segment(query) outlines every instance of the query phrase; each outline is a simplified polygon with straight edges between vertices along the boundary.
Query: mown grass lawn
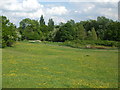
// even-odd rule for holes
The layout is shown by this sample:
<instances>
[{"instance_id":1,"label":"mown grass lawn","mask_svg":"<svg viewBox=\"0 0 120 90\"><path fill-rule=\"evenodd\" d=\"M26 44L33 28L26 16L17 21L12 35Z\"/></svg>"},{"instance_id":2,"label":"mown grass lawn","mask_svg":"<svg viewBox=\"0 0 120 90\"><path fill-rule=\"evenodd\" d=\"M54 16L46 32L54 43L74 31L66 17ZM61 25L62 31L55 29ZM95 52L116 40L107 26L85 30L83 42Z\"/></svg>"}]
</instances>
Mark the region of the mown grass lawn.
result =
<instances>
[{"instance_id":1,"label":"mown grass lawn","mask_svg":"<svg viewBox=\"0 0 120 90\"><path fill-rule=\"evenodd\" d=\"M2 85L3 83L3 88L113 88L118 87L118 51L116 50L108 50L88 49L77 49L68 47L60 46L54 46L46 44L33 43L23 42L17 42L15 46L13 47L9 47L5 48L2 50L3 56L2 55L3 71L3 78Z\"/></svg>"}]
</instances>

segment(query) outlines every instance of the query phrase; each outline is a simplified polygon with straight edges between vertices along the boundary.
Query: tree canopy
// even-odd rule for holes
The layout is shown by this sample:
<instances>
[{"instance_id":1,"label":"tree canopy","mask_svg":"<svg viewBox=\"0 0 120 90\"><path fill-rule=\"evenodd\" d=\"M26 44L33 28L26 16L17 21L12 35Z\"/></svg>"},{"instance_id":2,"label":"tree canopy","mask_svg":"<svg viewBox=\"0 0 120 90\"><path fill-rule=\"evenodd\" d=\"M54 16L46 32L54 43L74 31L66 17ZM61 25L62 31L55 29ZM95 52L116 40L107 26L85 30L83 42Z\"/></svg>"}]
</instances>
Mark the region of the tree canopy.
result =
<instances>
[{"instance_id":1,"label":"tree canopy","mask_svg":"<svg viewBox=\"0 0 120 90\"><path fill-rule=\"evenodd\" d=\"M15 41L19 38L19 35L17 34L19 34L17 30L15 25L8 20L10 19L6 19L8 18L4 16L0 16L0 17L2 21L2 47L8 46L12 46Z\"/></svg>"},{"instance_id":2,"label":"tree canopy","mask_svg":"<svg viewBox=\"0 0 120 90\"><path fill-rule=\"evenodd\" d=\"M44 19L43 15L41 15L40 18L40 20L35 20L28 18L26 18L20 21L19 26L17 29L16 26L7 19L8 18L4 16L0 16L0 17L2 21L2 43L3 41L2 45L3 47L8 46L12 46L13 42L14 42L17 40L43 40L50 41L63 42L67 40L71 41L72 40L107 40L116 41L120 41L120 22L116 21L114 21L103 16L99 17L97 17L97 20L91 20L76 22L73 20L72 19L66 22L67 23L62 23L62 21L59 25L55 25L54 22L54 20L52 18L48 20L48 25L46 25Z\"/></svg>"}]
</instances>

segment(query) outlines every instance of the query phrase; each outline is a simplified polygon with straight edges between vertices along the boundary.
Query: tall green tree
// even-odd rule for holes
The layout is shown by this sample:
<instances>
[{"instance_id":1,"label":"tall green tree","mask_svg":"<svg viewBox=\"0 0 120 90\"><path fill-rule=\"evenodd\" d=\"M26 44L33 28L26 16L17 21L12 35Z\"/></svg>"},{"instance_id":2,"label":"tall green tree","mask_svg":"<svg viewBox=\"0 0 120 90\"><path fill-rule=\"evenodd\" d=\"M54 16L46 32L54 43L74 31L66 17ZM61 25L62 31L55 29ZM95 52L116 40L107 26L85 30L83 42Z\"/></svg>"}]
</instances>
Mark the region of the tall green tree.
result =
<instances>
[{"instance_id":1,"label":"tall green tree","mask_svg":"<svg viewBox=\"0 0 120 90\"><path fill-rule=\"evenodd\" d=\"M12 46L17 39L18 38L17 34L17 30L15 25L9 21L9 18L8 20L6 16L0 16L0 18L2 21L2 47L11 46Z\"/></svg>"},{"instance_id":2,"label":"tall green tree","mask_svg":"<svg viewBox=\"0 0 120 90\"><path fill-rule=\"evenodd\" d=\"M2 46L2 16L0 16L0 49Z\"/></svg>"},{"instance_id":3,"label":"tall green tree","mask_svg":"<svg viewBox=\"0 0 120 90\"><path fill-rule=\"evenodd\" d=\"M86 41L87 40L92 40L92 32L89 30L87 33Z\"/></svg>"},{"instance_id":4,"label":"tall green tree","mask_svg":"<svg viewBox=\"0 0 120 90\"><path fill-rule=\"evenodd\" d=\"M48 26L47 25L43 25L41 26L40 27L40 31L42 31L42 36L41 40L43 41L47 39L49 33Z\"/></svg>"},{"instance_id":5,"label":"tall green tree","mask_svg":"<svg viewBox=\"0 0 120 90\"><path fill-rule=\"evenodd\" d=\"M63 42L67 40L73 40L74 38L74 30L73 26L69 23L65 23L67 24L62 25L57 32L55 37L55 41L59 41Z\"/></svg>"},{"instance_id":6,"label":"tall green tree","mask_svg":"<svg viewBox=\"0 0 120 90\"><path fill-rule=\"evenodd\" d=\"M76 23L74 30L75 30L75 34L73 35L75 35L75 39L84 40L86 36L86 33L84 28L82 24L78 23Z\"/></svg>"},{"instance_id":7,"label":"tall green tree","mask_svg":"<svg viewBox=\"0 0 120 90\"><path fill-rule=\"evenodd\" d=\"M39 27L39 25L38 21L29 19L30 18L25 18L27 19L23 19L20 23L20 25L19 30L22 36L23 41L24 39L31 40L40 40L41 38L42 33L41 35L42 32Z\"/></svg>"},{"instance_id":8,"label":"tall green tree","mask_svg":"<svg viewBox=\"0 0 120 90\"><path fill-rule=\"evenodd\" d=\"M54 23L53 19L49 19L48 23L48 27L51 29L48 31L52 31L54 28Z\"/></svg>"},{"instance_id":9,"label":"tall green tree","mask_svg":"<svg viewBox=\"0 0 120 90\"><path fill-rule=\"evenodd\" d=\"M92 40L97 40L97 35L95 30L94 27L93 27L91 31L92 35Z\"/></svg>"},{"instance_id":10,"label":"tall green tree","mask_svg":"<svg viewBox=\"0 0 120 90\"><path fill-rule=\"evenodd\" d=\"M87 32L87 38L85 39L90 40L98 40L98 38L95 30L93 26L92 29Z\"/></svg>"},{"instance_id":11,"label":"tall green tree","mask_svg":"<svg viewBox=\"0 0 120 90\"><path fill-rule=\"evenodd\" d=\"M103 16L100 16L98 17L97 18L98 29L96 29L98 35L101 40L105 40L106 36L105 33L107 29L108 26L110 26L108 25L114 21Z\"/></svg>"},{"instance_id":12,"label":"tall green tree","mask_svg":"<svg viewBox=\"0 0 120 90\"><path fill-rule=\"evenodd\" d=\"M48 31L49 29L48 35L46 39L49 41L52 41L53 39L54 26L54 23L53 19L49 19L48 24Z\"/></svg>"},{"instance_id":13,"label":"tall green tree","mask_svg":"<svg viewBox=\"0 0 120 90\"><path fill-rule=\"evenodd\" d=\"M110 23L106 29L104 38L105 40L109 40L120 41L120 22L114 22Z\"/></svg>"},{"instance_id":14,"label":"tall green tree","mask_svg":"<svg viewBox=\"0 0 120 90\"><path fill-rule=\"evenodd\" d=\"M45 25L45 21L44 20L43 15L41 15L40 20L39 22L41 26L44 25Z\"/></svg>"},{"instance_id":15,"label":"tall green tree","mask_svg":"<svg viewBox=\"0 0 120 90\"><path fill-rule=\"evenodd\" d=\"M72 20L70 20L66 22L72 24L70 25L75 25L75 21L71 19Z\"/></svg>"}]
</instances>

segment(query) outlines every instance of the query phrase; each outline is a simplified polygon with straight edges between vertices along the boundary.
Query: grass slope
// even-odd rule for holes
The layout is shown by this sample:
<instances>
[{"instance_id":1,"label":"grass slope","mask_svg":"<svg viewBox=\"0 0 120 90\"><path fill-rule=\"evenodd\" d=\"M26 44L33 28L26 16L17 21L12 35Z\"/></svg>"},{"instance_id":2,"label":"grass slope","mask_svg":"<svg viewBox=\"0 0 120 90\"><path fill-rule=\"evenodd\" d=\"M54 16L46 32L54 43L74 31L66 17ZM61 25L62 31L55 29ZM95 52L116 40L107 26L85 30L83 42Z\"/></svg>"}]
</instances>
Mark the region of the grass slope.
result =
<instances>
[{"instance_id":1,"label":"grass slope","mask_svg":"<svg viewBox=\"0 0 120 90\"><path fill-rule=\"evenodd\" d=\"M106 50L78 49L68 47L60 46L55 46L44 44L34 43L22 42L18 42L14 47L10 47L6 48L3 49L3 88L113 88L117 87L118 79L118 51L116 50Z\"/></svg>"}]
</instances>

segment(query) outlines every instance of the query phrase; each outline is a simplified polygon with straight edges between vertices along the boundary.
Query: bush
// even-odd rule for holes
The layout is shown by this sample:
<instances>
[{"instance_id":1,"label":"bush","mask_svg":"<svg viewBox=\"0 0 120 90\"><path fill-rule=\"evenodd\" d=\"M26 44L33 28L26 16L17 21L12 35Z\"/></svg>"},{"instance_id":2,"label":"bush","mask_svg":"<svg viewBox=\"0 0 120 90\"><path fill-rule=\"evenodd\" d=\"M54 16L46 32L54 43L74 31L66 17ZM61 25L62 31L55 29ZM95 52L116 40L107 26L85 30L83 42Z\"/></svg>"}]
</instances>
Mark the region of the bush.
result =
<instances>
[{"instance_id":1,"label":"bush","mask_svg":"<svg viewBox=\"0 0 120 90\"><path fill-rule=\"evenodd\" d=\"M88 48L101 48L102 49L102 48L106 48L106 47L100 47L100 46L119 47L120 45L118 42L115 42L115 41L102 41L102 40L96 40L96 41L93 41L93 40L90 41L90 40L74 40L74 41L65 41L65 42L63 42L63 45L65 45L65 46L75 47L75 48L83 48L84 47L86 48L88 46ZM99 47L98 47L99 46Z\"/></svg>"},{"instance_id":2,"label":"bush","mask_svg":"<svg viewBox=\"0 0 120 90\"><path fill-rule=\"evenodd\" d=\"M8 19L4 16L0 16L0 17L2 20L2 47L11 46L12 46L14 42L15 42L18 37L17 38L16 27L13 23L10 23Z\"/></svg>"}]
</instances>

